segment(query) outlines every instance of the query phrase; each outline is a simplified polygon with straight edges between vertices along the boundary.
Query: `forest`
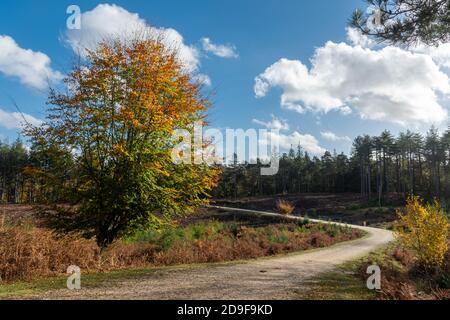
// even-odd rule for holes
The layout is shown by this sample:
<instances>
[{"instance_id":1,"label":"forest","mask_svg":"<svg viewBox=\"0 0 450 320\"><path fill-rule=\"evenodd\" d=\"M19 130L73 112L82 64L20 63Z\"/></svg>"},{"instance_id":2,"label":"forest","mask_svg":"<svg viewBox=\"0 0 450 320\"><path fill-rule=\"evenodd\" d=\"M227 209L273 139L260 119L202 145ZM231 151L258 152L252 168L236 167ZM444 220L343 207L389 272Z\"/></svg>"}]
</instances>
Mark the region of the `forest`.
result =
<instances>
[{"instance_id":1,"label":"forest","mask_svg":"<svg viewBox=\"0 0 450 320\"><path fill-rule=\"evenodd\" d=\"M14 203L12 204L61 202L69 200L62 192L60 187L65 184L68 184L75 179L76 169L74 166L73 157L69 152L64 152L55 148L43 148L38 142L33 142L28 149L22 140L19 137L14 143L0 143L0 197L1 203Z\"/></svg>"},{"instance_id":2,"label":"forest","mask_svg":"<svg viewBox=\"0 0 450 320\"><path fill-rule=\"evenodd\" d=\"M404 194L419 194L426 198L436 197L444 200L450 198L450 129L441 134L435 128L431 128L426 135L407 131L395 137L388 131L384 131L378 136L361 135L354 139L351 155L327 151L321 156L312 156L299 145L280 155L280 170L276 176L260 176L260 164L241 163L236 157L233 164L223 167L219 185L213 190L212 195L217 198L236 198L248 196L270 195L294 193L339 193L350 192L359 193L368 200L376 201L381 205L386 194L392 192ZM0 143L0 198L2 203L50 203L70 201L69 196L61 193L62 186L70 185L77 176L76 162L73 153L46 146L38 141L32 141L29 148L18 138L14 143Z\"/></svg>"},{"instance_id":3,"label":"forest","mask_svg":"<svg viewBox=\"0 0 450 320\"><path fill-rule=\"evenodd\" d=\"M378 136L361 135L355 138L353 144L351 155L328 151L320 157L310 155L299 146L280 156L280 169L278 174L272 177L259 175L260 165L243 164L236 160L234 164L225 168L222 177L220 184L215 190L215 197L234 197L296 193L337 193L350 192L359 193L370 201L375 201L382 205L386 194L392 192L403 194L405 198L409 194L419 194L426 198L433 198L448 199L450 195L450 130L445 131L442 135L434 127L429 130L425 136L409 131L404 132L395 137L388 131L384 131Z\"/></svg>"}]
</instances>

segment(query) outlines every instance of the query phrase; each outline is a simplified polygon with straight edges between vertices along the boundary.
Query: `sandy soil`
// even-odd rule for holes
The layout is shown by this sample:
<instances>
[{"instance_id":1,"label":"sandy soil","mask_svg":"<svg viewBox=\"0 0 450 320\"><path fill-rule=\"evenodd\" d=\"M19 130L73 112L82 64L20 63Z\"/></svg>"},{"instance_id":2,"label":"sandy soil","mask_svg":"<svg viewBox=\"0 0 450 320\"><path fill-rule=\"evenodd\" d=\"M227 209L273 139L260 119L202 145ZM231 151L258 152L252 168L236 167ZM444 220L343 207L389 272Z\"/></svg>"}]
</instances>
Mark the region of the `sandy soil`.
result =
<instances>
[{"instance_id":1,"label":"sandy soil","mask_svg":"<svg viewBox=\"0 0 450 320\"><path fill-rule=\"evenodd\" d=\"M235 263L216 265L208 265L196 267L185 267L164 269L131 279L113 280L94 287L73 291L65 289L48 292L40 296L30 297L36 299L150 299L154 300L169 299L245 299L295 299L299 293L306 289L308 280L321 273L333 270L336 266L348 261L361 257L393 240L393 233L386 230L354 226L367 232L369 236L353 241L339 244L328 248L309 251L302 253L250 261L242 263Z\"/></svg>"}]
</instances>

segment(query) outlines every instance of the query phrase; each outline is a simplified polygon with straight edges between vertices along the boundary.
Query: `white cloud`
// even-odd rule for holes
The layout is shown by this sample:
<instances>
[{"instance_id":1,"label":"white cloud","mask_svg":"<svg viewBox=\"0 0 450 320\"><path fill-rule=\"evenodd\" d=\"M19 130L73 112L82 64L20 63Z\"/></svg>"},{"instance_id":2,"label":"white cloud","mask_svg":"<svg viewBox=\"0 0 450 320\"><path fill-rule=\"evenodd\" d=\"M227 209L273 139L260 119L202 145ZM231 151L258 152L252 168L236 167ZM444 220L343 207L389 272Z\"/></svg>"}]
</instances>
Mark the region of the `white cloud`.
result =
<instances>
[{"instance_id":1,"label":"white cloud","mask_svg":"<svg viewBox=\"0 0 450 320\"><path fill-rule=\"evenodd\" d=\"M326 132L321 132L321 135L324 139L335 142L338 141L344 141L351 142L351 139L347 136L339 136L334 133L330 131L324 131Z\"/></svg>"},{"instance_id":2,"label":"white cloud","mask_svg":"<svg viewBox=\"0 0 450 320\"><path fill-rule=\"evenodd\" d=\"M2 126L6 128L7 129L22 129L24 125L27 122L35 126L39 126L40 125L44 122L28 114L16 112L8 112L1 109L0 110L0 126Z\"/></svg>"},{"instance_id":3,"label":"white cloud","mask_svg":"<svg viewBox=\"0 0 450 320\"><path fill-rule=\"evenodd\" d=\"M436 47L432 46L428 46L421 44L419 44L411 49L411 51L426 54L430 56L437 65L444 68L444 70L448 75L450 72L450 43L443 43Z\"/></svg>"},{"instance_id":4,"label":"white cloud","mask_svg":"<svg viewBox=\"0 0 450 320\"><path fill-rule=\"evenodd\" d=\"M272 145L279 145L280 149L285 151L300 144L303 149L315 155L319 155L323 154L327 150L320 146L318 140L313 136L309 134L302 134L296 131L290 134L286 134L278 133L273 131L269 131L261 135L259 143L262 146L268 145L270 140Z\"/></svg>"},{"instance_id":5,"label":"white cloud","mask_svg":"<svg viewBox=\"0 0 450 320\"><path fill-rule=\"evenodd\" d=\"M404 125L438 124L446 121L448 114L440 100L450 93L449 77L433 59L430 55L409 51L395 47L389 46L377 50L340 43L327 42L324 46L317 49L311 61L310 70L299 60L281 59L255 78L254 90L257 98L264 97L272 87L282 88L281 107L302 113L307 112L327 113L334 110L347 114L353 110L364 119L386 121Z\"/></svg>"},{"instance_id":6,"label":"white cloud","mask_svg":"<svg viewBox=\"0 0 450 320\"><path fill-rule=\"evenodd\" d=\"M289 130L289 125L287 121L283 119L280 119L276 117L273 115L271 115L272 119L271 121L265 122L257 119L253 119L252 122L263 126L269 129L278 130Z\"/></svg>"},{"instance_id":7,"label":"white cloud","mask_svg":"<svg viewBox=\"0 0 450 320\"><path fill-rule=\"evenodd\" d=\"M200 64L198 51L195 47L185 44L183 37L179 32L171 28L158 28L150 26L144 19L140 18L138 14L129 12L120 6L107 4L100 4L92 10L83 13L81 17L81 30L68 30L66 34L66 41L71 46L74 51L83 55L85 54L85 49L93 49L100 41L111 38L118 37L123 37L123 39L143 34L153 38L160 38L163 43L168 47L177 50L178 57L187 71L194 72L198 70Z\"/></svg>"},{"instance_id":8,"label":"white cloud","mask_svg":"<svg viewBox=\"0 0 450 320\"><path fill-rule=\"evenodd\" d=\"M201 40L202 46L204 51L211 53L219 57L224 58L238 58L238 54L236 50L235 46L227 44L228 45L220 45L212 43L210 39L208 38L202 38Z\"/></svg>"},{"instance_id":9,"label":"white cloud","mask_svg":"<svg viewBox=\"0 0 450 320\"><path fill-rule=\"evenodd\" d=\"M0 35L0 72L8 76L15 77L19 79L21 83L33 88L40 90L45 90L48 86L49 82L61 80L63 75L57 71L54 71L50 66L51 61L49 57L43 53L21 48L12 37Z\"/></svg>"},{"instance_id":10,"label":"white cloud","mask_svg":"<svg viewBox=\"0 0 450 320\"><path fill-rule=\"evenodd\" d=\"M349 41L354 45L352 46L360 46L366 48L370 48L374 46L375 45L374 41L367 36L362 34L360 30L354 28L348 27L347 28L347 37Z\"/></svg>"},{"instance_id":11,"label":"white cloud","mask_svg":"<svg viewBox=\"0 0 450 320\"><path fill-rule=\"evenodd\" d=\"M205 74L198 74L194 76L193 75L193 80L196 81L197 81L201 84L208 87L212 85L212 82L209 76Z\"/></svg>"}]
</instances>

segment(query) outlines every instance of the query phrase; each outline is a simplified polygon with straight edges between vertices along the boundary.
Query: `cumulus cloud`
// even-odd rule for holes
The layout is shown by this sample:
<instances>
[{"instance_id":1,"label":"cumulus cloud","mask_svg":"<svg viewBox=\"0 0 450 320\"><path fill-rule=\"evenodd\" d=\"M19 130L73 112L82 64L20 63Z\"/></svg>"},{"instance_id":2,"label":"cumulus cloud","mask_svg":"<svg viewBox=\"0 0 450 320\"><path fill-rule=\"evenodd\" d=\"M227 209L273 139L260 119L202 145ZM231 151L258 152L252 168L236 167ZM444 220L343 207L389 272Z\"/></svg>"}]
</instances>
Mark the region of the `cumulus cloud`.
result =
<instances>
[{"instance_id":1,"label":"cumulus cloud","mask_svg":"<svg viewBox=\"0 0 450 320\"><path fill-rule=\"evenodd\" d=\"M302 134L296 131L290 134L285 134L277 132L272 131L268 131L261 135L259 143L262 146L268 145L271 140L272 145L279 145L280 150L287 150L293 147L300 145L306 151L315 155L319 155L323 154L327 150L320 146L318 140L313 136L309 134Z\"/></svg>"},{"instance_id":2,"label":"cumulus cloud","mask_svg":"<svg viewBox=\"0 0 450 320\"><path fill-rule=\"evenodd\" d=\"M307 134L303 134L297 131L292 132L288 134L279 131L286 131L291 130L287 120L279 118L274 115L271 115L271 120L266 122L257 119L253 119L252 122L262 126L270 130L265 132L260 132L259 143L260 147L270 146L268 145L277 146L282 151L286 151L293 147L300 145L307 151L315 155L322 155L326 150L320 146L319 142L313 135Z\"/></svg>"},{"instance_id":3,"label":"cumulus cloud","mask_svg":"<svg viewBox=\"0 0 450 320\"><path fill-rule=\"evenodd\" d=\"M238 54L234 45L226 44L228 45L221 45L212 43L210 39L208 38L202 38L201 40L202 46L204 51L211 53L219 57L224 58L238 58Z\"/></svg>"},{"instance_id":4,"label":"cumulus cloud","mask_svg":"<svg viewBox=\"0 0 450 320\"><path fill-rule=\"evenodd\" d=\"M335 142L338 141L344 141L351 142L351 139L347 136L339 136L334 133L330 131L324 131L326 132L321 132L321 135L324 139Z\"/></svg>"},{"instance_id":5,"label":"cumulus cloud","mask_svg":"<svg viewBox=\"0 0 450 320\"><path fill-rule=\"evenodd\" d=\"M7 129L22 129L24 125L24 124L29 123L35 126L39 126L44 122L28 114L16 112L8 112L1 109L0 110L0 126L1 126Z\"/></svg>"},{"instance_id":6,"label":"cumulus cloud","mask_svg":"<svg viewBox=\"0 0 450 320\"><path fill-rule=\"evenodd\" d=\"M289 125L287 121L283 119L280 119L273 115L271 115L272 119L271 121L265 122L257 119L253 119L252 122L263 126L269 129L278 130L289 130Z\"/></svg>"},{"instance_id":7,"label":"cumulus cloud","mask_svg":"<svg viewBox=\"0 0 450 320\"><path fill-rule=\"evenodd\" d=\"M61 80L63 75L50 67L51 61L47 55L43 53L21 48L12 37L4 35L0 35L0 72L8 76L14 77L19 79L21 83L30 87L40 90L45 90L48 86L49 82Z\"/></svg>"},{"instance_id":8,"label":"cumulus cloud","mask_svg":"<svg viewBox=\"0 0 450 320\"><path fill-rule=\"evenodd\" d=\"M347 30L347 38L353 45L354 46L360 46L366 48L370 48L374 46L375 42L367 36L362 34L360 30L354 28L348 27Z\"/></svg>"},{"instance_id":9,"label":"cumulus cloud","mask_svg":"<svg viewBox=\"0 0 450 320\"><path fill-rule=\"evenodd\" d=\"M195 74L197 75L193 76L193 80L196 81L205 86L211 86L212 84L212 82L209 76L205 74Z\"/></svg>"},{"instance_id":10,"label":"cumulus cloud","mask_svg":"<svg viewBox=\"0 0 450 320\"><path fill-rule=\"evenodd\" d=\"M450 93L449 77L429 54L410 51L396 47L389 46L375 50L352 44L327 42L324 46L317 49L312 59L310 69L299 60L281 59L268 68L263 73L256 77L254 89L256 97L262 98L274 87L281 88L281 107L301 113L308 112L327 113L334 110L347 114L354 111L365 119L393 122L402 125L438 124L446 121L448 113L440 101ZM437 56L445 56L446 50L442 52ZM360 41L355 38L354 42Z\"/></svg>"},{"instance_id":11,"label":"cumulus cloud","mask_svg":"<svg viewBox=\"0 0 450 320\"><path fill-rule=\"evenodd\" d=\"M81 17L81 30L68 30L66 34L66 40L73 50L81 55L85 54L87 49L93 49L100 41L111 38L120 37L124 39L144 34L151 37L158 38L168 47L177 50L178 57L187 71L192 72L197 71L200 63L198 49L185 43L183 36L177 30L170 28L159 28L150 26L144 19L140 18L138 14L129 12L122 7L112 4L100 4L92 10L83 13Z\"/></svg>"},{"instance_id":12,"label":"cumulus cloud","mask_svg":"<svg viewBox=\"0 0 450 320\"><path fill-rule=\"evenodd\" d=\"M450 75L450 43L443 43L436 47L432 47L421 44L416 45L416 46L411 48L411 51L415 52L429 55L433 60L436 64L443 68L443 71Z\"/></svg>"}]
</instances>

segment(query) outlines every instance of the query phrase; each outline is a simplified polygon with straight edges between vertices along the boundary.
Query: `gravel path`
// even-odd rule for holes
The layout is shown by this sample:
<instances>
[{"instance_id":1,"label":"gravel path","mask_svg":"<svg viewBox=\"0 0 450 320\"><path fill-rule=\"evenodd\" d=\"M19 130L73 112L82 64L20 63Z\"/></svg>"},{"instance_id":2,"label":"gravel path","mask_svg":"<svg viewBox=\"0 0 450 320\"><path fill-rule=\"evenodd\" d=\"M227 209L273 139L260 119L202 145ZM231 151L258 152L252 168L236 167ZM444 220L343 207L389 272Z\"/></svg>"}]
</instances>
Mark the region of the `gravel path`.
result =
<instances>
[{"instance_id":1,"label":"gravel path","mask_svg":"<svg viewBox=\"0 0 450 320\"><path fill-rule=\"evenodd\" d=\"M353 241L339 244L327 248L308 251L301 253L262 259L239 263L235 263L163 269L131 279L113 280L94 287L81 289L77 291L61 290L56 290L32 298L39 299L150 299L154 300L169 299L230 299L267 299L271 300L284 299L294 299L303 290L307 287L306 282L321 273L333 270L337 266L365 255L385 245L394 239L391 231L366 227L354 226L367 232L369 236ZM267 213L257 213L263 216Z\"/></svg>"}]
</instances>

